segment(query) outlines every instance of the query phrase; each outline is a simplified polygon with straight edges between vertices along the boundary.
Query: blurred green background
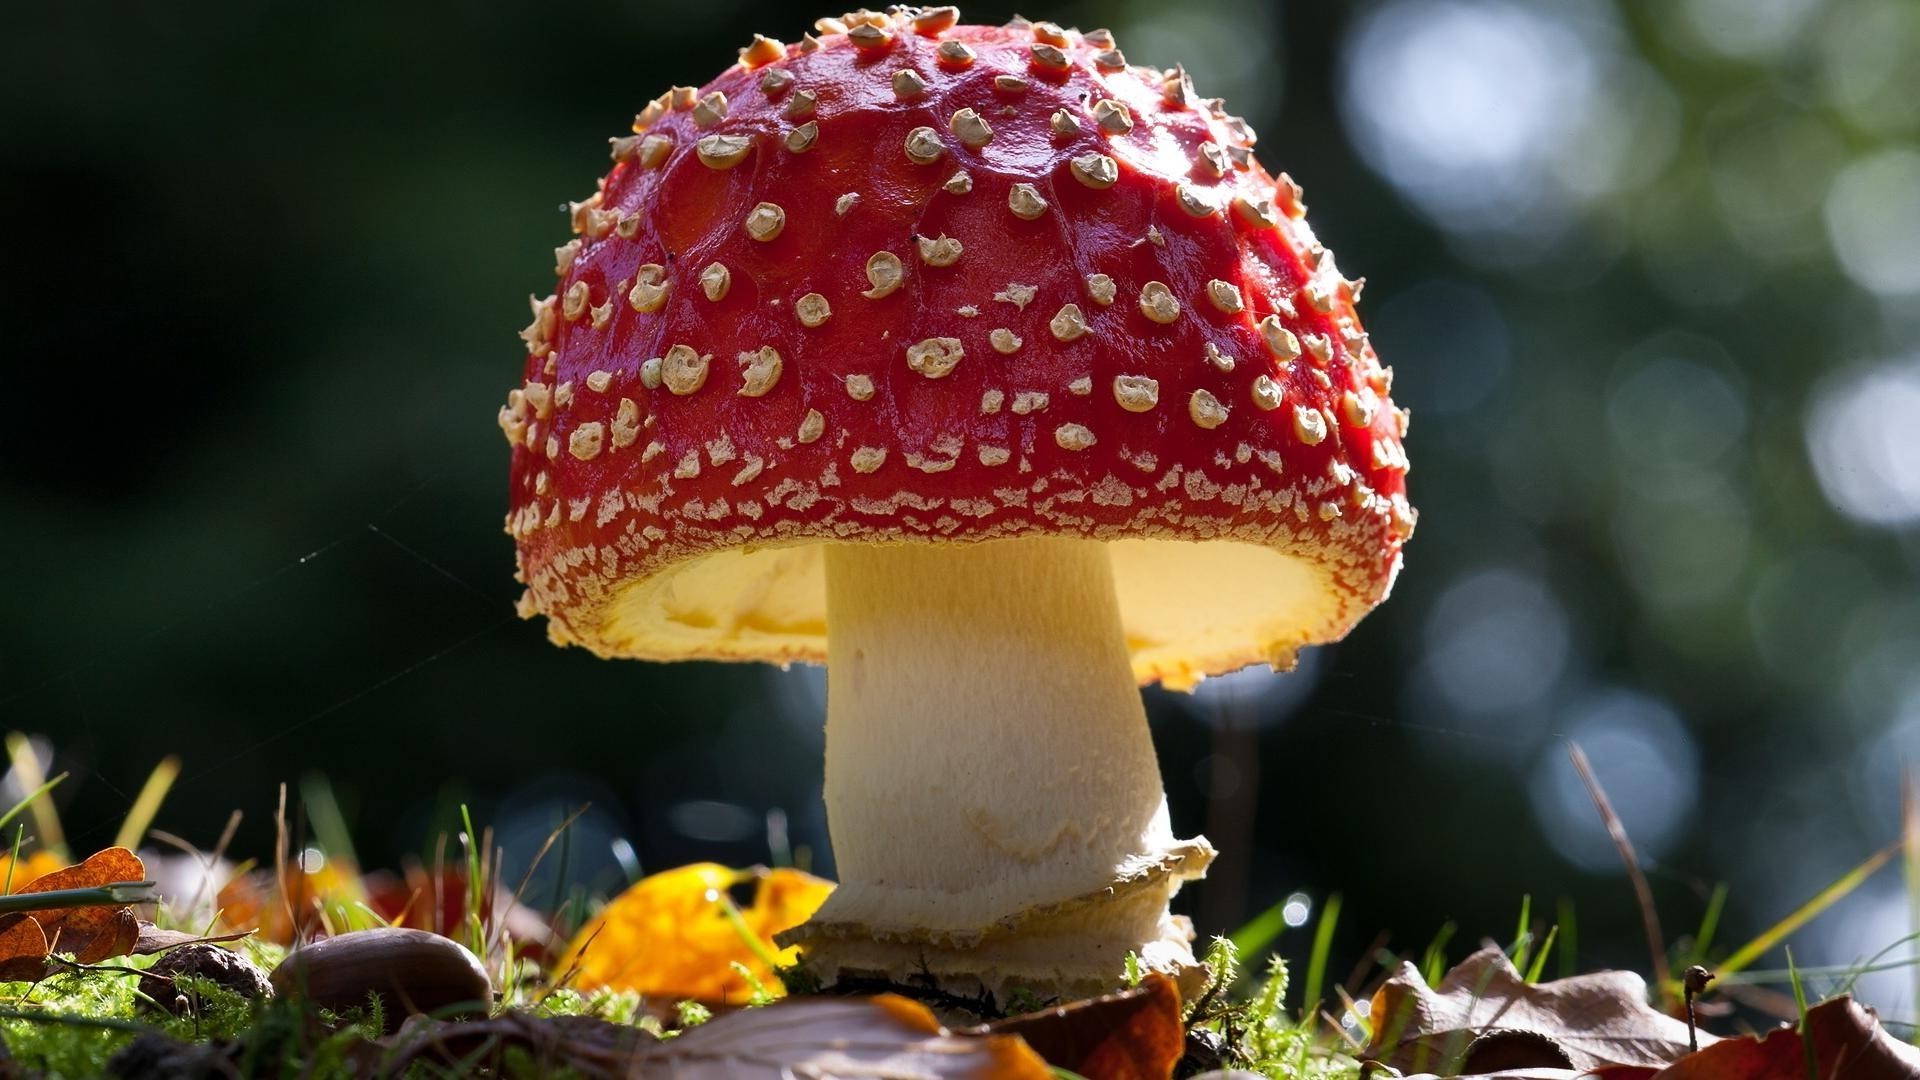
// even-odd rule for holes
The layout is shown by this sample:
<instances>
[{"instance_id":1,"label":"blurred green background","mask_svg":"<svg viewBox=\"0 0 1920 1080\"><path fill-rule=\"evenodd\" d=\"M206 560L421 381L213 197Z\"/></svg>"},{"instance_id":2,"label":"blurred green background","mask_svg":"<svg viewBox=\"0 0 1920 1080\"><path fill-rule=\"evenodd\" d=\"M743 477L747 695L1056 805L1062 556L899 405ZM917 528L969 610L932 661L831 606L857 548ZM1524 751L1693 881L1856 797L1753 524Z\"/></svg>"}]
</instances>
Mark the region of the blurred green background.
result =
<instances>
[{"instance_id":1,"label":"blurred green background","mask_svg":"<svg viewBox=\"0 0 1920 1080\"><path fill-rule=\"evenodd\" d=\"M1209 934L1298 892L1295 916L1344 893L1335 977L1378 945L1416 952L1451 919L1457 958L1480 936L1510 937L1523 894L1550 920L1563 900L1578 913L1577 964L1648 966L1630 889L1564 751L1583 744L1639 846L1671 938L1690 932L1717 882L1730 890L1720 941L1743 940L1898 835L1901 772L1920 737L1920 11L1912 0L1383 0L1371 3L1113 0L1028 7L1026 15L1112 29L1134 62L1179 63L1261 131L1260 159L1304 184L1315 229L1369 285L1362 313L1415 421L1409 445L1421 522L1395 596L1352 636L1285 677L1251 672L1149 700L1177 827L1208 832L1227 856L1182 902ZM276 785L316 771L331 778L370 865L426 849L460 800L500 827L512 869L567 807L591 800L576 865L603 889L622 881L621 845L647 870L699 858L766 861L769 812L816 869L830 869L819 795L823 682L818 671L601 662L514 618L503 447L493 413L520 371L526 293L550 288L550 249L568 236L562 201L587 195L636 107L672 83L704 83L756 31L792 41L820 14L769 2L409 5L42 3L11 12L0 102L10 406L0 476L0 555L12 568L0 633L0 716L74 776L59 792L74 847L106 844L150 766L170 752L186 764L158 825L209 844L234 808L246 812L235 852L270 853ZM1908 896L1890 869L1796 939L1801 963L1849 963L1909 933ZM1909 973L1867 984L1890 1017L1912 1015ZM1280 939L1297 958L1309 930Z\"/></svg>"}]
</instances>

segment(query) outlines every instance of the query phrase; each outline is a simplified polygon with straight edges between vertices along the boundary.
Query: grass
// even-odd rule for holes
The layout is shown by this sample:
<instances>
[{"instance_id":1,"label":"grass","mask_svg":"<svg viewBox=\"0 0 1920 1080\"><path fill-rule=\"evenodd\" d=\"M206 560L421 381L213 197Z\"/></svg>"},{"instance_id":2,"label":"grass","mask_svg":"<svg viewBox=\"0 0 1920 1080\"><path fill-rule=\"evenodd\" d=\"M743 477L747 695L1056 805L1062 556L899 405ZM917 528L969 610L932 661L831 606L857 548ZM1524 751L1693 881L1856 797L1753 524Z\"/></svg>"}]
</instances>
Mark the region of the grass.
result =
<instances>
[{"instance_id":1,"label":"grass","mask_svg":"<svg viewBox=\"0 0 1920 1080\"><path fill-rule=\"evenodd\" d=\"M1274 948L1290 928L1281 902L1205 948L1206 988L1186 1006L1189 1031L1218 1049L1220 1065L1287 1080L1345 1080L1358 1075L1362 1049L1373 1036L1368 991L1410 958L1431 985L1440 982L1447 965L1459 928L1446 922L1412 958L1378 948L1354 986L1334 983L1328 971L1343 906L1335 893L1320 903L1298 981ZM98 1075L107 1059L143 1033L157 1032L192 1044L237 1040L261 1075L348 1075L363 1065L367 1038L381 1027L377 1005L318 1023L289 1003L249 1003L218 987L200 987L205 1005L196 1015L179 1019L151 1006L132 971L149 966L146 958L128 958L82 969L74 964L39 982L0 984L0 1034L20 1064L54 1078ZM523 902L542 860L554 857L560 871L547 894L556 929L569 932L589 915L587 898L568 883L573 816L561 821L508 895L491 829L478 828L466 807L459 807L459 831L443 839L431 870L433 894L413 898L433 913L431 925L481 955L500 994L495 1014L515 1009L537 1017L590 1016L664 1035L711 1018L711 1010L689 1001L661 1012L633 994L573 988L566 972L544 972L504 930L505 913ZM1790 1012L1805 1017L1810 979L1843 993L1865 972L1915 966L1915 960L1886 958L1920 933L1852 966L1804 968L1790 957L1784 971L1754 970L1752 965L1904 851L1910 880L1920 881L1920 812L1915 812L1902 843L1876 853L1750 941L1727 951L1716 946L1728 897L1724 885L1711 891L1692 936L1675 949L1652 942L1672 970L1716 963L1723 987L1783 983L1794 991ZM345 899L314 894L296 853L312 840L338 865L356 869L348 829L324 780L304 780L291 829L283 789L275 870L289 923L333 931L385 923L362 892ZM1506 952L1528 983L1541 981L1555 960L1562 976L1575 973L1576 912L1563 898L1544 927L1531 896L1523 896ZM152 820L179 768L169 760L154 771L121 832L122 837L151 836L198 855L189 845L151 830ZM36 781L29 796L0 816L0 828L20 820L10 839L17 866L27 821L59 829L47 795L62 777ZM772 959L723 892L714 901L765 963ZM236 947L267 969L283 955L283 947L251 938ZM439 888L458 886L458 915L444 918ZM776 996L743 968L755 1006ZM414 1062L408 1076L448 1075L445 1065ZM789 990L814 990L802 971L788 970ZM1131 956L1120 980L1136 985L1144 972ZM1243 958L1265 957L1244 971ZM446 873L449 853L459 873Z\"/></svg>"},{"instance_id":2,"label":"grass","mask_svg":"<svg viewBox=\"0 0 1920 1080\"><path fill-rule=\"evenodd\" d=\"M196 1017L174 1018L140 990L138 977L123 973L147 969L155 958L132 957L75 971L59 972L40 982L0 984L0 1033L17 1064L55 1078L99 1076L105 1062L139 1034L157 1031L188 1042L234 1039L252 1031L260 1022L252 1003L229 991L202 981L197 987L204 1005ZM282 950L264 943L248 941L241 944L242 954L267 967L277 962Z\"/></svg>"}]
</instances>

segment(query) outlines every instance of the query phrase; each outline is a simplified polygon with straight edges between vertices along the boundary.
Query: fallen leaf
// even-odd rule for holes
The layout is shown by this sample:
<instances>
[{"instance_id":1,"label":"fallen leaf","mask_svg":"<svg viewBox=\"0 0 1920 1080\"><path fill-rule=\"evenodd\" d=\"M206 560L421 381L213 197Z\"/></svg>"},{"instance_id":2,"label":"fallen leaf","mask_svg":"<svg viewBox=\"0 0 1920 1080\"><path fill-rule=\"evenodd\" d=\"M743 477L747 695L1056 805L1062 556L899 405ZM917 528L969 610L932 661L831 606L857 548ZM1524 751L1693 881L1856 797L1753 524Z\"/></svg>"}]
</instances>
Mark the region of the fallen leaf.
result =
<instances>
[{"instance_id":1,"label":"fallen leaf","mask_svg":"<svg viewBox=\"0 0 1920 1080\"><path fill-rule=\"evenodd\" d=\"M1920 1051L1889 1035L1872 1013L1845 995L1809 1008L1805 1019L1814 1044L1817 1076L1865 1080L1910 1078L1920 1074ZM1783 1026L1762 1037L1726 1038L1652 1075L1659 1080L1803 1080L1809 1073L1802 1036L1793 1026Z\"/></svg>"},{"instance_id":2,"label":"fallen leaf","mask_svg":"<svg viewBox=\"0 0 1920 1080\"><path fill-rule=\"evenodd\" d=\"M1608 1065L1664 1067L1688 1052L1688 1025L1648 1006L1644 981L1632 972L1603 971L1535 985L1526 983L1499 948L1485 947L1447 973L1437 987L1429 987L1412 964L1403 964L1371 1001L1371 1027L1375 1035L1366 1055L1408 1072L1457 1073L1474 1041L1497 1031L1522 1032L1544 1037L1562 1052L1573 1069L1585 1071ZM1700 1034L1702 1045L1715 1041L1712 1035Z\"/></svg>"},{"instance_id":3,"label":"fallen leaf","mask_svg":"<svg viewBox=\"0 0 1920 1080\"><path fill-rule=\"evenodd\" d=\"M1137 988L998 1021L968 1030L968 1034L1018 1035L1050 1065L1084 1076L1113 1080L1166 1080L1186 1048L1178 987L1168 975L1150 972Z\"/></svg>"},{"instance_id":4,"label":"fallen leaf","mask_svg":"<svg viewBox=\"0 0 1920 1080\"><path fill-rule=\"evenodd\" d=\"M130 953L137 941L140 922L127 905L98 905L94 906L34 910L23 913L38 924L52 951L74 955L79 962L89 964ZM143 880L146 872L139 858L125 848L114 847L97 852L79 864L42 875L14 894L22 896L59 890L95 888L109 884ZM3 952L0 959L11 959Z\"/></svg>"},{"instance_id":5,"label":"fallen leaf","mask_svg":"<svg viewBox=\"0 0 1920 1080\"><path fill-rule=\"evenodd\" d=\"M604 987L672 998L719 1004L743 1002L751 993L750 981L731 965L739 963L767 988L778 994L782 985L759 954L774 955L782 966L795 962L797 949L782 950L772 941L775 934L806 921L834 887L828 882L791 869L737 871L714 863L698 863L658 873L636 882L581 928L553 970L573 973L573 986L584 990ZM755 883L753 902L739 909L739 927L727 914L727 889L747 881Z\"/></svg>"},{"instance_id":6,"label":"fallen leaf","mask_svg":"<svg viewBox=\"0 0 1920 1080\"><path fill-rule=\"evenodd\" d=\"M1634 1065L1611 1065L1589 1072L1584 1068L1501 1068L1500 1072L1456 1072L1450 1076L1441 1076L1436 1072L1416 1072L1411 1076L1402 1076L1401 1080L1464 1080L1469 1076L1475 1080L1643 1080L1654 1073ZM1615 1072L1617 1068L1624 1068L1625 1073Z\"/></svg>"},{"instance_id":7,"label":"fallen leaf","mask_svg":"<svg viewBox=\"0 0 1920 1080\"><path fill-rule=\"evenodd\" d=\"M167 951L190 944L215 944L235 941L252 935L252 930L206 936L159 928L149 921L139 919L137 938L134 945L129 951L134 954L149 955Z\"/></svg>"},{"instance_id":8,"label":"fallen leaf","mask_svg":"<svg viewBox=\"0 0 1920 1080\"><path fill-rule=\"evenodd\" d=\"M38 921L28 916L16 914L0 918L0 981L29 981L39 979L45 973L45 959L49 953L49 945L45 934Z\"/></svg>"},{"instance_id":9,"label":"fallen leaf","mask_svg":"<svg viewBox=\"0 0 1920 1080\"><path fill-rule=\"evenodd\" d=\"M795 1076L908 1077L941 1080L976 1078L983 1080L1047 1080L1054 1075L1044 1060L1017 1035L957 1035L940 1026L926 1007L896 994L867 998L811 999L742 1010L710 1021L653 1046L634 1059L629 1077L671 1077L677 1080L781 1080Z\"/></svg>"}]
</instances>

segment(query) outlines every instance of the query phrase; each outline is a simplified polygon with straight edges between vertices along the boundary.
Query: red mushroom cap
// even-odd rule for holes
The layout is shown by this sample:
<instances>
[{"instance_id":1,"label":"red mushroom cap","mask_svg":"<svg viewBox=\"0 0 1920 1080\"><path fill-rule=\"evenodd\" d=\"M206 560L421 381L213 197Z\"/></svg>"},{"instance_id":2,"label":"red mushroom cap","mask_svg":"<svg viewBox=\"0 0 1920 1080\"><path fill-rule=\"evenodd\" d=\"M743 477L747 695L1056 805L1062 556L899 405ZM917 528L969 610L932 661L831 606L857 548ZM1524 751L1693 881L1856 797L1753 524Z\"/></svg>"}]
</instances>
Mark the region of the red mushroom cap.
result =
<instances>
[{"instance_id":1,"label":"red mushroom cap","mask_svg":"<svg viewBox=\"0 0 1920 1080\"><path fill-rule=\"evenodd\" d=\"M1128 65L1108 36L1019 21L1006 27L955 25L952 8L845 15L792 47L757 37L738 63L702 89L675 88L642 110L597 193L574 208L575 239L558 249L558 291L535 305L525 380L499 414L513 452L509 533L517 539L526 615L546 614L553 638L612 656L825 661L822 542L961 543L1050 532L1110 541L1136 675L1177 685L1260 660L1286 666L1299 646L1339 638L1390 590L1410 528L1402 412L1353 309L1361 283L1343 279L1306 224L1298 187L1254 161L1250 128L1194 93L1185 73Z\"/></svg>"}]
</instances>

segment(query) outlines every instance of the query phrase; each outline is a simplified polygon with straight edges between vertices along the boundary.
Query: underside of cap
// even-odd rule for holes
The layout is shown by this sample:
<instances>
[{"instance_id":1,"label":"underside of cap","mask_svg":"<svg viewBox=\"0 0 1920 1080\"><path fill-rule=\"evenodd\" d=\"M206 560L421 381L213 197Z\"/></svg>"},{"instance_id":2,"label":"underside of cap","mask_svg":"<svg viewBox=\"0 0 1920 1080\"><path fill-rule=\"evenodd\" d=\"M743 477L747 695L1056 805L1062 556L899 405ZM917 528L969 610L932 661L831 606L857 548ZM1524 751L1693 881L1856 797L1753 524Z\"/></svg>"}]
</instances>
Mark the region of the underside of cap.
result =
<instances>
[{"instance_id":1,"label":"underside of cap","mask_svg":"<svg viewBox=\"0 0 1920 1080\"><path fill-rule=\"evenodd\" d=\"M1130 538L1107 543L1131 662L1137 681L1187 690L1201 679L1262 662L1282 670L1291 668L1300 647L1337 640L1390 589L1390 582L1362 591L1343 579L1342 569L1256 542L1230 540L1196 541ZM601 655L662 660L699 659L825 663L828 652L823 542L801 542L774 546L736 547L688 558L656 574L612 589L591 610L549 625L557 640L583 645Z\"/></svg>"}]
</instances>

